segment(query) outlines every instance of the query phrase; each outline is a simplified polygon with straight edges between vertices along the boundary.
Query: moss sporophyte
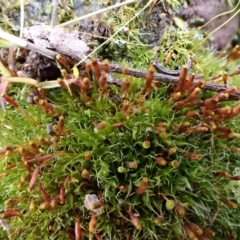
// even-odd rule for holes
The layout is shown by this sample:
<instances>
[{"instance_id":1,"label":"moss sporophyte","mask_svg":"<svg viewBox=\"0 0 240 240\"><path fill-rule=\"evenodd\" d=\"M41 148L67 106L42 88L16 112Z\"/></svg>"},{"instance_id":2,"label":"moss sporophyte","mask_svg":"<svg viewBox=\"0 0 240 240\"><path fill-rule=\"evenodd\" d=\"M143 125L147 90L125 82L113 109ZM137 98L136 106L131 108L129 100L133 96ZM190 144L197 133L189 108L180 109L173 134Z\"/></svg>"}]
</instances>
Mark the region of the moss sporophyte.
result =
<instances>
[{"instance_id":1,"label":"moss sporophyte","mask_svg":"<svg viewBox=\"0 0 240 240\"><path fill-rule=\"evenodd\" d=\"M1 132L5 137L5 146L1 151L1 189L2 209L1 218L6 219L9 226L9 237L17 239L38 236L56 239L88 239L92 237L99 239L209 239L214 236L218 239L225 239L232 234L238 234L239 215L238 208L239 202L229 183L240 180L236 169L239 164L239 139L236 126L238 122L239 106L228 100L236 88L229 88L217 93L204 91L201 83L192 81L193 75L187 76L185 65L180 72L179 81L176 86L165 84L154 86L151 94L144 96L154 79L154 67L148 68L145 83L135 78L129 79L124 76L120 87L108 83L109 69L100 64L97 59L93 59L79 77L78 92L71 85L53 90L44 90L35 100L35 105L27 104L15 95L11 97L6 94L2 95L9 104L6 114L1 118ZM98 200L87 210L84 204L84 200L88 194L94 194ZM53 123L51 133L45 130L48 123ZM112 96L119 96L120 102L114 102ZM100 208L100 214L95 213ZM13 121L17 117L20 121Z\"/></svg>"}]
</instances>

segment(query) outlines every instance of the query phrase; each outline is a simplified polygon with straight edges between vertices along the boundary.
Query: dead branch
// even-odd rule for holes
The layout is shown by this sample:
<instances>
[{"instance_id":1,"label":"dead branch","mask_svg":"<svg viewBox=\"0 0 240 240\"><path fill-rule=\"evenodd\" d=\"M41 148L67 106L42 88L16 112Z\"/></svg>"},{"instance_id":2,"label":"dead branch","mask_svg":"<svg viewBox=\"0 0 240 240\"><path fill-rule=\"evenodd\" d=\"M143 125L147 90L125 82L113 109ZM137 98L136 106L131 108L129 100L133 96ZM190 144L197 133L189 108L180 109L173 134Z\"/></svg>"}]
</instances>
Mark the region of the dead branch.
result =
<instances>
[{"instance_id":1,"label":"dead branch","mask_svg":"<svg viewBox=\"0 0 240 240\"><path fill-rule=\"evenodd\" d=\"M51 50L45 48L41 46L36 45L30 42L25 39L21 38L18 37L8 33L4 31L0 28L0 38L1 38L8 41L14 45L36 52L42 55L52 59L56 59L55 58L57 54L57 53Z\"/></svg>"},{"instance_id":2,"label":"dead branch","mask_svg":"<svg viewBox=\"0 0 240 240\"><path fill-rule=\"evenodd\" d=\"M112 64L110 64L110 71L113 72L118 73L122 73L124 69L124 73L127 75L140 78L145 78L146 74L146 71L136 70L137 69L128 68L126 72L125 69L127 68L124 68L118 65ZM154 80L163 82L176 85L178 82L178 77L176 76L167 75L165 74L155 73L154 76ZM220 84L215 84L210 82L206 82L202 88L202 89L206 90L210 90L216 92L224 91L229 88L228 87L228 86ZM234 92L230 94L230 98L228 99L235 100L240 99L240 90L235 90ZM194 81L194 84L200 81L200 79L198 79Z\"/></svg>"},{"instance_id":3,"label":"dead branch","mask_svg":"<svg viewBox=\"0 0 240 240\"><path fill-rule=\"evenodd\" d=\"M0 29L0 37L14 44L38 53L52 59L55 59L58 53L54 51L45 48L29 42L27 40L19 38L4 31ZM155 73L153 78L157 81L160 81L176 85L178 82L178 77L165 74ZM206 90L210 90L216 92L225 91L228 87L228 86L220 84L215 84L210 82L206 82L202 88L202 89ZM128 68L124 73L131 76L141 78L145 78L146 74L146 71L137 70L137 69ZM111 72L118 73L122 74L124 69L127 67L123 67L115 64L109 64ZM232 94L231 92L229 99L232 100L236 100L240 99L240 90L236 89ZM111 83L118 85L122 84L118 81L113 79ZM80 62L81 58L82 57L77 56L75 60ZM193 82L196 83L200 81L199 79L198 79Z\"/></svg>"}]
</instances>

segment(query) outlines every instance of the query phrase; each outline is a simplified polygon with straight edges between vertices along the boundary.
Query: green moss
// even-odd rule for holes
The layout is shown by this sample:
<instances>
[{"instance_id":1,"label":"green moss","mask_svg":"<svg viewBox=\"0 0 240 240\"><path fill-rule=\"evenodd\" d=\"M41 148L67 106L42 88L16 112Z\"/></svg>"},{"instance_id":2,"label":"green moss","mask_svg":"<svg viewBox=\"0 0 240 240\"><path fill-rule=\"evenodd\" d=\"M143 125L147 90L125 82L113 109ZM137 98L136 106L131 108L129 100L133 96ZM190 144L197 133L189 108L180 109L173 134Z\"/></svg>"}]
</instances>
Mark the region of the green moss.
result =
<instances>
[{"instance_id":1,"label":"green moss","mask_svg":"<svg viewBox=\"0 0 240 240\"><path fill-rule=\"evenodd\" d=\"M71 239L70 235L74 235L75 224L80 215L82 234L82 239L94 239L97 232L103 239L165 239L172 240L189 239L183 225L189 221L198 225L202 228L211 228L216 234L215 239L224 239L229 235L239 236L239 208L232 208L223 203L224 199L230 200L239 206L239 186L229 178L220 176L224 172L228 172L232 177L239 174L239 157L238 148L240 141L238 137L221 138L222 134L220 130L214 130L211 120L219 127L225 127L233 133L238 133L239 117L228 119L225 115L222 122L216 118L218 109L229 104L232 108L239 103L228 102L216 107L214 116L206 116L203 112L205 105L197 104L191 106L183 105L181 109L176 109L176 103L187 98L189 93L183 92L179 101L169 101L175 92L173 87L164 83L143 100L142 90L145 81L131 77L130 88L124 98L119 87L108 85L113 96L106 93L101 96L97 81L93 78L93 86L87 91L88 101L77 89L71 97L66 90L60 88L46 90L47 99L57 110L57 116L64 115L64 132L49 135L46 130L48 124L56 125L60 122L50 114L44 113L40 106L27 104L20 88L13 88L9 93L25 112L36 121L36 125L30 121L19 110L7 105L7 112L0 115L0 145L2 149L0 165L0 209L3 217L7 210L14 208L22 215L7 220L10 230L9 234L16 232L14 239ZM125 41L128 50L121 64L130 67L147 68L153 58L158 58L162 63L171 50L176 54L168 67L173 68L184 65L192 48L199 44L200 40L196 35L198 31L189 29L187 33L173 27L168 30L158 44L159 51L152 51L147 45L137 44L139 40L134 32L137 25L132 24L133 34L127 38L120 34L112 41ZM205 79L224 71L225 62L200 46L194 54L197 64L193 71L204 73ZM32 171L41 166L35 186L29 191L30 178L23 180L28 174L29 169L24 165L22 148L30 151L27 161L36 157L50 155L50 160L29 165ZM93 212L85 207L84 201L89 194L94 194L105 201L101 208L103 213L97 216L96 230L92 232L89 225ZM43 203L47 201L42 196L39 184L43 187L51 199L51 204L44 209ZM196 98L199 102L212 97L215 93L206 90ZM30 140L38 146L40 153L35 153L29 144ZM196 111L197 115L191 119L185 115L190 111ZM128 8L129 18L121 20L127 22L135 12ZM205 127L205 131L197 132L192 129L199 126ZM159 165L156 160L161 157L165 159L165 165ZM3 151L10 146L16 146L13 151ZM7 205L5 201L18 200L12 205ZM129 107L124 110L122 105L128 101ZM6 238L6 231L0 231L1 237ZM40 137L44 138L49 144L42 144ZM13 168L6 170L11 164L18 164ZM63 188L65 192L63 203L62 195ZM122 80L120 75L114 76ZM127 44L128 41L136 45ZM34 202L34 208L30 204Z\"/></svg>"},{"instance_id":2,"label":"green moss","mask_svg":"<svg viewBox=\"0 0 240 240\"><path fill-rule=\"evenodd\" d=\"M66 135L60 136L58 142L49 146L41 145L37 140L41 135L50 140L46 132L46 125L50 123L57 124L54 120L37 106L29 106L23 101L19 101L20 92L15 95L18 102L39 125L34 125L19 112L9 107L6 114L1 117L1 124L2 146L21 146L29 149L28 141L33 141L37 143L43 154L54 154L55 156L40 172L37 182L43 184L45 190L52 197L58 195L61 187L67 177L71 175L71 181L65 188L65 203L53 209L40 210L39 208L43 200L37 185L31 192L27 192L28 182L18 189L18 184L27 172L21 160L21 154L16 150L1 160L1 173L8 173L1 180L1 206L6 209L10 206L3 207L4 201L15 198L22 198L15 206L24 216L12 218L9 224L12 233L18 229L22 239L36 238L67 239L66 231L73 230L78 211L81 216L83 235L87 238L92 235L87 231L91 213L84 206L84 200L87 194L101 195L105 202L104 213L97 217L97 232L108 239L125 239L132 234L137 239L185 239L185 235L182 225L183 219L177 214L175 209L169 210L164 199L159 193L164 193L169 199L178 201L185 207L187 219L203 227L208 227L215 213L220 209L218 216L212 227L218 236L238 231L238 210L230 209L219 202L219 196L238 202L227 179L212 176L214 171L229 171L232 175L239 163L239 155L229 150L229 146L238 146L239 139L225 140L219 139L214 135L214 145L212 149L211 133L188 134L179 132L174 126L189 120L192 127L202 122L202 118L188 119L180 112L171 109L173 105L168 103L168 86L163 86L158 89L144 102L142 106L138 106L140 88L134 88L129 96L129 100L134 109L134 114L125 117L121 112L121 105L115 104L110 98L105 95L100 99L95 97L91 99L91 104L80 102L77 96L71 97L63 90L49 90L48 97L65 118ZM168 161L178 161L181 165L176 168L171 164L160 167L154 160L159 153ZM135 229L130 220L128 213L129 207L135 213L139 214L141 230ZM155 125L166 121L166 129L167 137L163 138L152 129ZM141 195L137 195L135 190L140 187L142 179L146 177L149 181L147 190ZM201 155L201 161L194 161L184 156L184 152L193 152ZM86 180L80 174L85 168L89 171L90 179ZM137 161L137 168L130 169L126 164L131 161ZM97 129L97 124L103 121L107 123L105 129ZM8 165L17 163L18 166L7 171L2 170ZM110 125L123 122L124 127L115 129ZM236 120L223 124L235 129ZM123 194L118 188L124 184L129 190ZM159 218L163 213L164 219L161 223L155 224L153 220ZM177 153L171 156L167 153L170 148L176 148ZM32 199L35 203L35 210L30 213L29 208ZM141 144L146 140L150 141L150 148L144 148ZM86 160L83 154L87 151L91 153L91 160ZM98 89L89 91L89 96L96 96ZM119 172L118 167L124 167L124 171ZM39 164L35 164L30 167L34 169ZM116 94L120 92L115 88ZM213 166L211 162L213 157Z\"/></svg>"}]
</instances>

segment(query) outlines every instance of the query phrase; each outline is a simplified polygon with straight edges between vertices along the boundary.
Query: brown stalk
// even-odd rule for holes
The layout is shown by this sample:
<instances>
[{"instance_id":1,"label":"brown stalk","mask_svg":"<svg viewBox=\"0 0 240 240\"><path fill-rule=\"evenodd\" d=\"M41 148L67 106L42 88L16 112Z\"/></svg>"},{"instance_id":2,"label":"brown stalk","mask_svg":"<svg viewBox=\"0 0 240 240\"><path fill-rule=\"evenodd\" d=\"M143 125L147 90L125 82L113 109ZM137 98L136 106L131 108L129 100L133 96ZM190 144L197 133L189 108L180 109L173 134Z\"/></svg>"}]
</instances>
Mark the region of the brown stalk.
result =
<instances>
[{"instance_id":1,"label":"brown stalk","mask_svg":"<svg viewBox=\"0 0 240 240\"><path fill-rule=\"evenodd\" d=\"M186 81L187 73L187 67L185 64L181 69L179 77L179 79L176 91L174 92L179 92L180 90L180 93L183 89Z\"/></svg>"},{"instance_id":2,"label":"brown stalk","mask_svg":"<svg viewBox=\"0 0 240 240\"><path fill-rule=\"evenodd\" d=\"M190 79L187 79L184 83L183 89L181 90L185 90L188 89L192 86L195 76L194 72L189 78Z\"/></svg>"}]
</instances>

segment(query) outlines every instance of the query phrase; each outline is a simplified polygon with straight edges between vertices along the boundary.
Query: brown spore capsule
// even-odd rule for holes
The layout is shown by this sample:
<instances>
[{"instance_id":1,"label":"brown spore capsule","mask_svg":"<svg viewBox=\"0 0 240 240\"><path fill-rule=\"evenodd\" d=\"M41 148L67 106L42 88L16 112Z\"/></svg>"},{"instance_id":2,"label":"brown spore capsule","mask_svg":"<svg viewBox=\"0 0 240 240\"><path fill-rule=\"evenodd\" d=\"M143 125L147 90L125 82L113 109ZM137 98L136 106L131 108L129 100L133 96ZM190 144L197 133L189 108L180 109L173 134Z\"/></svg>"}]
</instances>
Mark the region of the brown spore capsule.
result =
<instances>
[{"instance_id":1,"label":"brown spore capsule","mask_svg":"<svg viewBox=\"0 0 240 240\"><path fill-rule=\"evenodd\" d=\"M92 58L91 63L91 69L95 76L97 80L98 82L99 80L99 79L101 76L102 75L100 66L96 58Z\"/></svg>"}]
</instances>

